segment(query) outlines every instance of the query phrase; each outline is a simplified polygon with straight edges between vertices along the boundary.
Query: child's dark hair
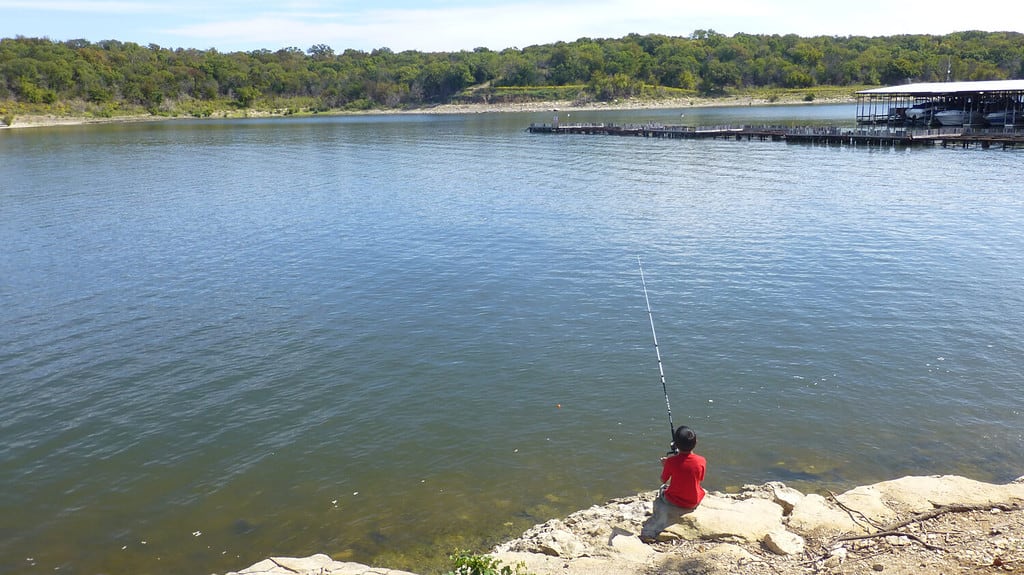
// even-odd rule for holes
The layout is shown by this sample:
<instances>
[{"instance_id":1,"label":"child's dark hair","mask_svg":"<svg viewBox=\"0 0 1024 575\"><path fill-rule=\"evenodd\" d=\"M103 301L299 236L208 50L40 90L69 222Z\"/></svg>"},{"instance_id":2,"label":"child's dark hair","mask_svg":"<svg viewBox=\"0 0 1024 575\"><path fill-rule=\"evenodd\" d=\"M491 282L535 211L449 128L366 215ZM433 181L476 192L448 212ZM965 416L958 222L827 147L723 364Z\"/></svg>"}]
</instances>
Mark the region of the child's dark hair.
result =
<instances>
[{"instance_id":1,"label":"child's dark hair","mask_svg":"<svg viewBox=\"0 0 1024 575\"><path fill-rule=\"evenodd\" d=\"M695 447L697 443L697 437L694 431L690 428L684 425L680 425L675 431L673 435L675 448L679 451L685 453L691 452Z\"/></svg>"}]
</instances>

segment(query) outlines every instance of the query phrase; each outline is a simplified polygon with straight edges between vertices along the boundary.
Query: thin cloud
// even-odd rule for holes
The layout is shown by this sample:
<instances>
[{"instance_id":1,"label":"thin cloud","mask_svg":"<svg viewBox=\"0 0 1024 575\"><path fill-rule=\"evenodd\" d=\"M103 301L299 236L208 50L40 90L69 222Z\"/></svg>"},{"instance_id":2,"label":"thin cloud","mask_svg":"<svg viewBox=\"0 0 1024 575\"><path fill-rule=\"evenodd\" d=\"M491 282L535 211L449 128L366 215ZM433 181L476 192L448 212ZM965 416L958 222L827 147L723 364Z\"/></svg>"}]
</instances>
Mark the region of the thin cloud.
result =
<instances>
[{"instance_id":1,"label":"thin cloud","mask_svg":"<svg viewBox=\"0 0 1024 575\"><path fill-rule=\"evenodd\" d=\"M734 2L714 8L688 9L677 2L652 2L658 18L646 16L628 17L638 12L632 0L608 0L595 3L521 3L485 6L447 6L442 8L374 9L356 12L311 12L265 13L241 19L227 19L176 27L165 31L169 34L199 39L216 38L218 43L233 44L259 42L275 46L323 43L346 48L388 47L395 50L455 51L483 46L499 49L588 37L620 36L633 32L661 32L671 34L690 34L700 18L723 17L734 10L757 14L760 6L757 2ZM658 31L659 26L671 29ZM645 12L653 7L644 5Z\"/></svg>"},{"instance_id":2,"label":"thin cloud","mask_svg":"<svg viewBox=\"0 0 1024 575\"><path fill-rule=\"evenodd\" d=\"M63 12L97 14L161 14L173 12L171 8L151 3L143 2L99 1L46 1L0 0L0 9L25 10L48 12Z\"/></svg>"}]
</instances>

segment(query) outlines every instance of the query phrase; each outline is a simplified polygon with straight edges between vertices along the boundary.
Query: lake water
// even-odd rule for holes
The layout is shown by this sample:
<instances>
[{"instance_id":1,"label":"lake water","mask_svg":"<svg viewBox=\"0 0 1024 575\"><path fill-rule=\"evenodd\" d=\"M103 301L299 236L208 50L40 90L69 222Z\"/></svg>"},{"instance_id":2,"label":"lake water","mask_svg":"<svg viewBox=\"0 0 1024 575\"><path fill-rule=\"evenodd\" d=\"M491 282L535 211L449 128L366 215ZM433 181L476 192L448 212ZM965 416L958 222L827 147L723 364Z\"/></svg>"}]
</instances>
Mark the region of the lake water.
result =
<instances>
[{"instance_id":1,"label":"lake water","mask_svg":"<svg viewBox=\"0 0 1024 575\"><path fill-rule=\"evenodd\" d=\"M334 117L274 120L192 121L2 131L0 139L0 573L205 573L237 570L268 556L315 554L424 572L446 568L445 555L456 548L482 549L546 519L656 486L670 434L637 263L642 258L675 421L695 427L709 465L706 487L717 491L772 480L819 492L913 474L953 473L1002 483L1023 474L1024 201L1021 151L826 147L763 142L669 140L527 134L529 122L550 122L553 113ZM562 113L561 120L711 124L852 123L853 105Z\"/></svg>"}]
</instances>

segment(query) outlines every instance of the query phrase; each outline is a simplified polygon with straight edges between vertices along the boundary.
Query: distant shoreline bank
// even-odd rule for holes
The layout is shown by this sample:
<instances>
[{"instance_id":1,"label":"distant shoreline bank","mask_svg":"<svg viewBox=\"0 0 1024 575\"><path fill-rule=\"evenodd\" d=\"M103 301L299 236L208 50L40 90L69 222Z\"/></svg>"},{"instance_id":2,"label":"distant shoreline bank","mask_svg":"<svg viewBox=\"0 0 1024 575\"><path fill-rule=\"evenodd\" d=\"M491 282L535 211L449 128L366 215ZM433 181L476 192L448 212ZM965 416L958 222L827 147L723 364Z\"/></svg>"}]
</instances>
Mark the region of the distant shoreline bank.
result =
<instances>
[{"instance_id":1,"label":"distant shoreline bank","mask_svg":"<svg viewBox=\"0 0 1024 575\"><path fill-rule=\"evenodd\" d=\"M316 113L287 114L283 111L254 109L215 112L207 119L235 119L283 117L393 115L457 115L464 114L598 111L658 109L679 109L703 107L771 106L780 105L810 105L852 103L856 98L821 98L810 102L795 98L768 99L744 96L705 98L637 99L579 104L569 101L550 101L511 103L497 103L445 104L405 109L379 109L363 111L345 111L339 110ZM166 116L141 114L107 117L75 116L61 116L49 114L26 114L15 116L12 125L0 124L0 130L100 124L170 121L184 119L199 119L192 116Z\"/></svg>"}]
</instances>

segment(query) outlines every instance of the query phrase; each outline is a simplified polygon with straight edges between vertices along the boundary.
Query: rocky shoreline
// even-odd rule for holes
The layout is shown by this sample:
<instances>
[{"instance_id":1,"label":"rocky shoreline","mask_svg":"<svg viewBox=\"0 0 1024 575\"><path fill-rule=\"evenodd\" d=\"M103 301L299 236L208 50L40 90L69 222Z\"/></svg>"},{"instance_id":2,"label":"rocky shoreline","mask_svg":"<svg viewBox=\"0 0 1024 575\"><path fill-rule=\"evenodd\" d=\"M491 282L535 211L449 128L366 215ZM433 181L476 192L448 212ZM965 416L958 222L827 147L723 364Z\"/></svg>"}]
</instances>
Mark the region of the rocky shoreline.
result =
<instances>
[{"instance_id":1,"label":"rocky shoreline","mask_svg":"<svg viewBox=\"0 0 1024 575\"><path fill-rule=\"evenodd\" d=\"M569 101L554 101L482 104L450 104L404 109L376 110L353 112L334 111L321 113L316 115L431 114L465 114L527 112L671 109L719 106L757 106L802 104L811 105L855 102L855 98L821 98L809 103L794 97L774 99L736 96L734 97L708 98L630 99L611 102L598 102L582 104ZM144 114L107 117L73 116L61 116L49 114L26 114L15 116L11 126L0 121L0 130L79 125L163 121L194 118L183 116L173 117ZM215 113L210 117L215 119L237 118L284 117L286 110L251 110L223 111Z\"/></svg>"},{"instance_id":2,"label":"rocky shoreline","mask_svg":"<svg viewBox=\"0 0 1024 575\"><path fill-rule=\"evenodd\" d=\"M490 555L499 561L533 575L651 575L657 573L716 575L739 573L753 575L859 574L886 573L897 575L1024 572L1024 476L1003 486L956 476L905 477L858 487L840 494L805 494L777 482L745 486L737 493L710 492L699 508L665 531L653 545L644 544L637 538L656 491L619 499L537 525L518 538L497 546ZM323 554L304 558L271 558L229 575L413 575L408 572L335 561Z\"/></svg>"}]
</instances>

